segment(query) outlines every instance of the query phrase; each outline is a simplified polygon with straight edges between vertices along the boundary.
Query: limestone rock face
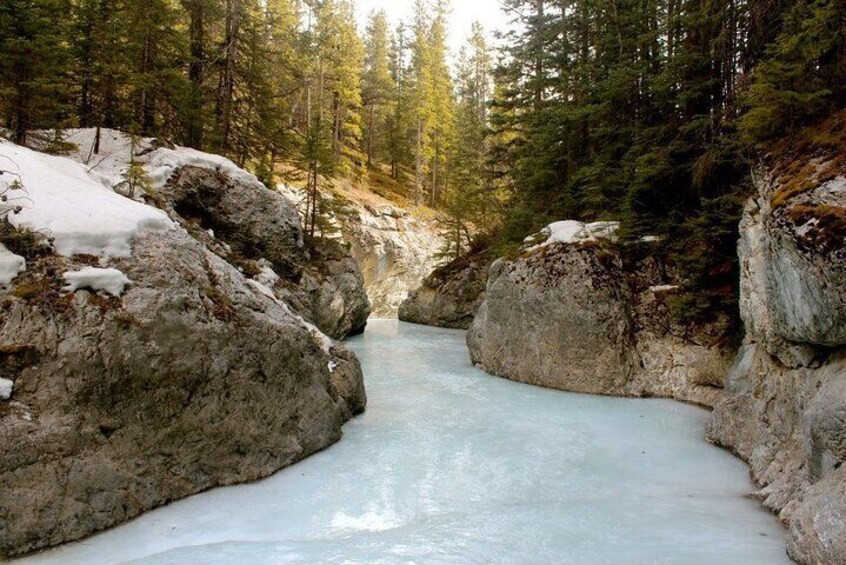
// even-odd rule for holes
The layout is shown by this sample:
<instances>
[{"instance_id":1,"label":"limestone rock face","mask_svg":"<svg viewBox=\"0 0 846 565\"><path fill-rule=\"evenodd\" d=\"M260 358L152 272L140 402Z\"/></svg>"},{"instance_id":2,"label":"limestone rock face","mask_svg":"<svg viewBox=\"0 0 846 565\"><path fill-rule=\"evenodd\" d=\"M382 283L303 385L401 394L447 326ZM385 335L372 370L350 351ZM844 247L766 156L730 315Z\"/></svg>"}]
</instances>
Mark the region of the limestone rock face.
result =
<instances>
[{"instance_id":1,"label":"limestone rock face","mask_svg":"<svg viewBox=\"0 0 846 565\"><path fill-rule=\"evenodd\" d=\"M565 231L560 229L541 234L547 243L532 246L515 260L500 259L491 266L485 296L468 334L467 340L472 361L489 372L515 380L568 391L625 396L653 396L668 397L710 406L721 397L722 379L732 358L725 347L698 342L674 327L665 300L677 287L664 284L668 277L649 257L632 265L625 262L621 248L601 235L573 240L549 235ZM591 234L591 229L569 229L572 233ZM570 227L571 222L558 222L558 226Z\"/></svg>"},{"instance_id":2,"label":"limestone rock face","mask_svg":"<svg viewBox=\"0 0 846 565\"><path fill-rule=\"evenodd\" d=\"M437 256L443 245L443 240L437 231L435 223L416 218L406 211L387 204L352 203L350 214L342 218L340 224L344 240L350 247L350 252L360 266L368 296L372 304L372 316L379 318L396 318L401 304L410 291L418 287L440 261Z\"/></svg>"},{"instance_id":3,"label":"limestone rock face","mask_svg":"<svg viewBox=\"0 0 846 565\"><path fill-rule=\"evenodd\" d=\"M459 258L445 266L437 269L423 281L423 285L412 291L399 307L399 320L418 324L457 329L469 329L484 298L491 258L489 254L483 253Z\"/></svg>"},{"instance_id":4,"label":"limestone rock face","mask_svg":"<svg viewBox=\"0 0 846 565\"><path fill-rule=\"evenodd\" d=\"M746 329L745 342L727 379L725 398L716 406L708 432L713 441L731 449L749 462L754 480L761 486L759 496L789 527L788 553L800 563L846 564L846 467L846 390L846 284L843 234L831 220L833 215L846 213L846 180L840 175L790 199L778 196L784 189L779 178L763 174L756 182L759 195L747 204L742 222L739 249L741 264L741 313Z\"/></svg>"},{"instance_id":5,"label":"limestone rock face","mask_svg":"<svg viewBox=\"0 0 846 565\"><path fill-rule=\"evenodd\" d=\"M741 224L739 251L742 269L741 288L741 314L749 334L788 367L808 366L814 362L818 351L846 343L846 258L846 246L843 235L825 223L825 215L842 208L846 202L846 179L838 177L794 198L786 205L775 206L771 203L779 186L776 180L764 176L756 183L760 194L747 204Z\"/></svg>"},{"instance_id":6,"label":"limestone rock face","mask_svg":"<svg viewBox=\"0 0 846 565\"><path fill-rule=\"evenodd\" d=\"M345 249L332 242L323 242L320 249L313 250L308 263L298 284L287 291L283 286L276 291L326 334L334 338L339 339L362 333L365 329L371 310L370 302L366 293L365 282L357 261Z\"/></svg>"},{"instance_id":7,"label":"limestone rock face","mask_svg":"<svg viewBox=\"0 0 846 565\"><path fill-rule=\"evenodd\" d=\"M0 297L5 305L0 314L0 364L14 384L11 401L0 404L0 555L13 555L76 539L133 518L144 511L210 488L262 478L338 441L343 423L364 408L366 399L360 367L354 356L309 325L257 282L251 280L181 229L147 235L135 242L132 257L108 260L133 282L119 299L83 291L61 293L61 273L98 260L86 257L66 258L50 256L30 261L28 272Z\"/></svg>"},{"instance_id":8,"label":"limestone rock face","mask_svg":"<svg viewBox=\"0 0 846 565\"><path fill-rule=\"evenodd\" d=\"M341 183L336 192L323 192L323 198L333 203L326 219L328 224L334 229L337 246L355 260L356 268L360 270L365 291L370 303L370 315L376 318L391 319L397 317L399 307L410 291L418 287L442 260L437 257L444 245L436 219L426 219L396 206L389 200L374 193ZM301 189L281 184L277 189L293 202L303 203L307 200ZM301 204L300 213L306 212Z\"/></svg>"}]
</instances>

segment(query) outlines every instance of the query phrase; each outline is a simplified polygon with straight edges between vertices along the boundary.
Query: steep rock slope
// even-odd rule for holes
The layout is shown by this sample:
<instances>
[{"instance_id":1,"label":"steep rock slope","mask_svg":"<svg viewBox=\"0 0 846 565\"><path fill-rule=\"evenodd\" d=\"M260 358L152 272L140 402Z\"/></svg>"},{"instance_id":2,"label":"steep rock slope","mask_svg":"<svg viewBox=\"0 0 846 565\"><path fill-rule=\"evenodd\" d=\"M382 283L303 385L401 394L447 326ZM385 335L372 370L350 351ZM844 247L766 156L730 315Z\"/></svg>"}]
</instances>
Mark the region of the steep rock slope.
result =
<instances>
[{"instance_id":1,"label":"steep rock slope","mask_svg":"<svg viewBox=\"0 0 846 565\"><path fill-rule=\"evenodd\" d=\"M611 395L670 397L710 406L720 397L723 376L731 360L730 352L708 339L708 335L691 335L673 324L665 299L675 291L672 274L650 259L647 241L637 245L647 247L635 265L624 265L624 251L614 241L615 225L608 223L584 224L577 222L559 222L546 229L540 243L531 240L522 254L514 259L498 259L490 268L485 296L466 338L472 360L488 372L514 380L569 391Z\"/></svg>"},{"instance_id":2,"label":"steep rock slope","mask_svg":"<svg viewBox=\"0 0 846 565\"><path fill-rule=\"evenodd\" d=\"M818 174L807 181L813 188L792 196L786 179L766 172L755 182L759 194L747 204L741 226L741 314L748 334L726 381L726 397L715 408L708 435L717 443L730 448L750 463L753 478L763 487L757 495L790 526L789 552L798 562L812 564L846 564L846 467L841 465L846 459L846 228L846 198L846 176L841 164L822 161L813 164Z\"/></svg>"},{"instance_id":3,"label":"steep rock slope","mask_svg":"<svg viewBox=\"0 0 846 565\"><path fill-rule=\"evenodd\" d=\"M209 488L262 478L339 440L343 423L364 408L366 399L360 367L354 356L299 316L269 288L270 267L251 280L235 265L237 236L226 243L177 212L179 173L202 176L212 156L192 155L192 170L183 162L166 174L169 184L147 194L173 216L118 195L111 188L109 178L64 158L47 156L0 141L5 167L23 185L6 194L23 199L21 214L8 216L18 230L3 226L9 254L26 256L26 265L0 291L0 374L4 382L0 403L0 555L14 555L79 538L127 520L147 510ZM275 237L284 229L295 247L300 238L295 213L283 201L250 201L254 178L217 157L223 168L215 172L230 191L214 203L217 218L247 216L237 237ZM48 249L30 229L51 237L55 254ZM263 223L261 215L273 216L275 224ZM275 258L274 249L267 247L261 254ZM264 245L274 246L280 239L262 240ZM148 164L155 180L158 169Z\"/></svg>"}]
</instances>

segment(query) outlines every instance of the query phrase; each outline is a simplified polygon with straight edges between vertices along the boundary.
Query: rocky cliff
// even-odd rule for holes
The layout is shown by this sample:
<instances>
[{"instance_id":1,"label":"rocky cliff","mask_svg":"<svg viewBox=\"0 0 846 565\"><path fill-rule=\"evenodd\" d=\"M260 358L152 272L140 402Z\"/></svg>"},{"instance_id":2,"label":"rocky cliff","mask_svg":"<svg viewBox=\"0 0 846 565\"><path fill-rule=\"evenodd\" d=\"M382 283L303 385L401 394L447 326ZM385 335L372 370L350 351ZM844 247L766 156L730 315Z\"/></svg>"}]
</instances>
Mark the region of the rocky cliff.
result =
<instances>
[{"instance_id":1,"label":"rocky cliff","mask_svg":"<svg viewBox=\"0 0 846 565\"><path fill-rule=\"evenodd\" d=\"M568 391L610 395L670 397L710 406L721 396L722 378L731 361L730 351L704 332L692 334L674 322L666 303L677 289L672 273L652 259L648 249L657 242L645 241L634 244L635 249L624 249L615 242L613 223L584 224L577 222L559 222L529 243L519 257L497 260L490 268L485 296L467 336L472 361L491 373L515 380Z\"/></svg>"},{"instance_id":2,"label":"rocky cliff","mask_svg":"<svg viewBox=\"0 0 846 565\"><path fill-rule=\"evenodd\" d=\"M747 204L740 230L741 288L741 315L746 328L746 339L727 378L725 398L715 408L708 436L749 462L754 480L762 486L757 496L789 526L789 554L801 564L846 564L846 467L841 466L846 457L846 239L846 186L843 163L822 160L812 163L814 172L802 181L801 191L786 176L764 171L755 182L758 194Z\"/></svg>"},{"instance_id":3,"label":"rocky cliff","mask_svg":"<svg viewBox=\"0 0 846 565\"><path fill-rule=\"evenodd\" d=\"M439 232L437 218L425 219L432 211L422 210L415 214L372 192L345 183L332 193L324 193L323 198L333 201L329 222L337 231L338 245L349 250L361 270L365 288L371 304L372 316L378 318L396 318L402 301L442 262L437 255L445 245ZM281 185L280 190L294 202L305 202L301 189Z\"/></svg>"},{"instance_id":4,"label":"rocky cliff","mask_svg":"<svg viewBox=\"0 0 846 565\"><path fill-rule=\"evenodd\" d=\"M10 173L20 184L6 184L7 195L27 191L21 213L9 216L3 228L4 258L17 257L8 283L0 291L0 469L0 556L17 554L79 538L127 520L147 510L209 488L262 478L339 440L342 424L365 407L366 398L358 360L295 311L295 301L284 301L289 294L301 301L300 310L338 337L361 327L366 317L359 277L345 254L316 258L303 245L297 215L291 204L224 159L179 148L157 147L147 139L143 163L149 176L135 195L157 206L145 205L114 192L114 173L126 165L126 138L112 131L94 168L0 142L0 150L15 166ZM335 315L319 320L326 302L336 304ZM303 284L310 270L317 271L315 286Z\"/></svg>"}]
</instances>

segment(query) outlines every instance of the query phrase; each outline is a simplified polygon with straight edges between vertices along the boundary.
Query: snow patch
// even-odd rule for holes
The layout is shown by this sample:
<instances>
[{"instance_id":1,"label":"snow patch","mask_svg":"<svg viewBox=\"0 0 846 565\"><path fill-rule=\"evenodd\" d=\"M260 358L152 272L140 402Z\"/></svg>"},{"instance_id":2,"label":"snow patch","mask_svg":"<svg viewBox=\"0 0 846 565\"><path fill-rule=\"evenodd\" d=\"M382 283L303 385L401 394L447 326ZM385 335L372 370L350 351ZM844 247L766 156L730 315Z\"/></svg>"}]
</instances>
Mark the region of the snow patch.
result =
<instances>
[{"instance_id":1,"label":"snow patch","mask_svg":"<svg viewBox=\"0 0 846 565\"><path fill-rule=\"evenodd\" d=\"M9 400L11 397L14 382L4 378L0 378L0 400Z\"/></svg>"},{"instance_id":2,"label":"snow patch","mask_svg":"<svg viewBox=\"0 0 846 565\"><path fill-rule=\"evenodd\" d=\"M186 166L193 166L213 170L228 177L238 184L251 185L264 190L264 185L252 174L245 171L224 157L203 152L189 148L179 147L175 149L160 148L146 156L146 168L155 188L164 186L176 170Z\"/></svg>"},{"instance_id":3,"label":"snow patch","mask_svg":"<svg viewBox=\"0 0 846 565\"><path fill-rule=\"evenodd\" d=\"M105 291L113 296L118 297L122 295L127 285L131 284L131 281L120 271L116 269L107 269L87 267L77 271L63 273L63 277L68 284L62 290L69 292L74 292L81 289L87 289L95 291Z\"/></svg>"},{"instance_id":4,"label":"snow patch","mask_svg":"<svg viewBox=\"0 0 846 565\"><path fill-rule=\"evenodd\" d=\"M4 245L0 244L0 286L8 285L15 278L26 270L26 262L24 258L9 251Z\"/></svg>"},{"instance_id":5,"label":"snow patch","mask_svg":"<svg viewBox=\"0 0 846 565\"><path fill-rule=\"evenodd\" d=\"M171 229L173 224L164 212L121 196L88 174L85 167L69 159L40 153L0 140L0 155L5 167L18 174L23 188L10 191L10 198L23 207L19 214L8 214L7 219L14 227L31 229L53 238L56 252L63 255L87 254L108 257L124 257L130 255L133 240L144 233ZM3 181L11 187L11 181Z\"/></svg>"},{"instance_id":6,"label":"snow patch","mask_svg":"<svg viewBox=\"0 0 846 565\"><path fill-rule=\"evenodd\" d=\"M616 241L616 235L621 223L607 221L603 222L585 223L572 220L566 220L553 223L545 228L538 234L525 239L525 243L534 243L541 238L545 238L544 242L528 248L531 251L551 245L555 243L566 244L593 242L602 239Z\"/></svg>"}]
</instances>

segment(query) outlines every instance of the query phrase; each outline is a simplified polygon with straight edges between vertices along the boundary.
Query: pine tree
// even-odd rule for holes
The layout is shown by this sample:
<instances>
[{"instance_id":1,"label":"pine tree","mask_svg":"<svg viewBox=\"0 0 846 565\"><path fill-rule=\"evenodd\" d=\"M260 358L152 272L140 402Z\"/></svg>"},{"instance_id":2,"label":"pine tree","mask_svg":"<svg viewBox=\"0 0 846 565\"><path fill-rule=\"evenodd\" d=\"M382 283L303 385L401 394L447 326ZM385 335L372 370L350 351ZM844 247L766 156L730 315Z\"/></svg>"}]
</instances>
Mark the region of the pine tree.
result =
<instances>
[{"instance_id":1,"label":"pine tree","mask_svg":"<svg viewBox=\"0 0 846 565\"><path fill-rule=\"evenodd\" d=\"M65 122L67 106L68 54L63 39L70 6L65 0L8 0L0 4L0 106L0 118L12 132L13 140L25 144L29 130L36 128L53 128Z\"/></svg>"},{"instance_id":2,"label":"pine tree","mask_svg":"<svg viewBox=\"0 0 846 565\"><path fill-rule=\"evenodd\" d=\"M387 17L384 11L378 11L371 15L365 39L365 59L362 89L362 98L364 109L364 150L367 156L368 167L372 167L374 163L381 160L383 152L387 152L389 119L394 111L393 107L396 103L396 84L391 69L391 64Z\"/></svg>"},{"instance_id":3,"label":"pine tree","mask_svg":"<svg viewBox=\"0 0 846 565\"><path fill-rule=\"evenodd\" d=\"M492 176L487 168L489 148L487 140L489 125L488 107L491 93L491 82L490 69L492 60L481 25L477 22L473 24L468 45L462 48L457 68L458 101L454 121L455 139L450 148L449 159L450 164L449 189L444 196L444 207L448 215L443 236L448 245L443 254L455 259L468 249L474 230L491 230L495 223L491 214L496 196L493 189Z\"/></svg>"},{"instance_id":4,"label":"pine tree","mask_svg":"<svg viewBox=\"0 0 846 565\"><path fill-rule=\"evenodd\" d=\"M446 29L449 7L449 0L437 0L429 34L429 57L431 86L430 93L431 98L428 102L431 119L431 155L429 169L431 174L429 201L431 205L437 206L441 200L442 194L446 190L448 175L448 157L449 149L454 141L454 117L455 113L453 85L447 60L449 55L447 44Z\"/></svg>"},{"instance_id":5,"label":"pine tree","mask_svg":"<svg viewBox=\"0 0 846 565\"><path fill-rule=\"evenodd\" d=\"M790 132L814 119L831 112L846 101L846 29L846 3L842 0L803 0L795 3L786 15L782 32L767 51L768 57L753 71L753 83L746 97L751 107L743 118L742 127L746 139L751 142L764 141Z\"/></svg>"}]
</instances>

